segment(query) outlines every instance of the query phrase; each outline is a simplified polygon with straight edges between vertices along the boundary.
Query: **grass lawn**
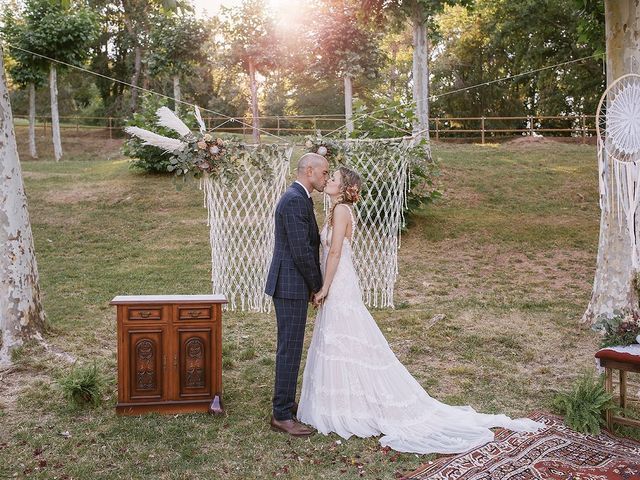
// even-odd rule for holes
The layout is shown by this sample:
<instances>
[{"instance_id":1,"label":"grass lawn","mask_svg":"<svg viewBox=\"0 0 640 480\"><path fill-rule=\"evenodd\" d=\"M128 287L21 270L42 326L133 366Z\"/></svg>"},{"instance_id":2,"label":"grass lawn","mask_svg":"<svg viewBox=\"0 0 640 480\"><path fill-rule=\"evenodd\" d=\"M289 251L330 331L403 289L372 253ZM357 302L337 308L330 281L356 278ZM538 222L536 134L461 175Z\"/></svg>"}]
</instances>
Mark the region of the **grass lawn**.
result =
<instances>
[{"instance_id":1,"label":"grass lawn","mask_svg":"<svg viewBox=\"0 0 640 480\"><path fill-rule=\"evenodd\" d=\"M19 140L45 305L50 325L46 338L50 348L30 344L15 353L15 367L0 374L0 478L153 479L353 478L390 479L411 471L432 457L384 451L375 438L336 442L340 437L317 435L305 440L291 439L268 429L274 369L275 321L273 314L223 314L224 396L227 412L221 419L203 415L116 417L115 310L107 304L117 294L184 294L210 292L210 249L201 192L195 189L176 192L169 178L133 173L117 151L118 141L106 141L98 146L78 139L67 148L71 155L59 163L44 160L28 161L23 137ZM481 411L523 415L539 409L548 410L555 393L568 387L583 369L591 367L598 338L579 320L589 300L594 270L599 220L595 148L589 146L560 144L435 146L433 154L441 160L443 198L413 218L412 226L402 237L395 310L376 310L372 313L399 358L433 396L450 404L469 404ZM84 364L97 361L110 381L101 407L72 409L63 398L55 380L70 371L69 355ZM309 318L307 342L314 322Z\"/></svg>"}]
</instances>

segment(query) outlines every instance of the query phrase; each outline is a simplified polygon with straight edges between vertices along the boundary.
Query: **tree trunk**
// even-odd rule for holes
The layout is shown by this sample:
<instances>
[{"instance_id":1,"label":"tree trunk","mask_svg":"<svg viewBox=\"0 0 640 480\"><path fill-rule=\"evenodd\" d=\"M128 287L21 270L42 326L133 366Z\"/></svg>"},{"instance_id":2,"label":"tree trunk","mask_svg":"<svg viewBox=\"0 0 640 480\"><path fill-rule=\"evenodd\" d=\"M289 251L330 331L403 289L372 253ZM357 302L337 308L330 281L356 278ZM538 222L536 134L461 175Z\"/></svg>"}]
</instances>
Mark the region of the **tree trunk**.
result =
<instances>
[{"instance_id":1,"label":"tree trunk","mask_svg":"<svg viewBox=\"0 0 640 480\"><path fill-rule=\"evenodd\" d=\"M32 81L29 85L29 146L30 154L32 158L37 159L38 157L35 138L36 122L36 100L35 85Z\"/></svg>"},{"instance_id":2,"label":"tree trunk","mask_svg":"<svg viewBox=\"0 0 640 480\"><path fill-rule=\"evenodd\" d=\"M429 89L427 30L426 22L423 15L417 6L412 19L413 25L413 40L414 44L413 59L413 97L415 104L415 111L414 134L419 138L429 139L429 113L428 109Z\"/></svg>"},{"instance_id":3,"label":"tree trunk","mask_svg":"<svg viewBox=\"0 0 640 480\"><path fill-rule=\"evenodd\" d=\"M257 90L256 71L253 62L249 62L250 91L251 89L251 105L253 121L252 120L253 132L253 139L254 143L260 143L260 130L259 132L260 125L259 120L258 99Z\"/></svg>"},{"instance_id":4,"label":"tree trunk","mask_svg":"<svg viewBox=\"0 0 640 480\"><path fill-rule=\"evenodd\" d=\"M350 76L346 75L344 78L344 92L345 114L346 128L347 132L347 136L353 132L354 128L352 110L352 80Z\"/></svg>"},{"instance_id":5,"label":"tree trunk","mask_svg":"<svg viewBox=\"0 0 640 480\"><path fill-rule=\"evenodd\" d=\"M134 72L131 79L131 83L132 87L131 92L131 111L135 113L137 111L138 97L138 88L137 88L140 77L142 66L142 49L140 45L136 45L134 52L135 57L134 62Z\"/></svg>"},{"instance_id":6,"label":"tree trunk","mask_svg":"<svg viewBox=\"0 0 640 480\"><path fill-rule=\"evenodd\" d=\"M60 131L60 126L58 108L57 73L55 63L52 62L50 66L50 85L51 107L52 137L53 138L54 154L56 162L60 160L63 154L62 149Z\"/></svg>"},{"instance_id":7,"label":"tree trunk","mask_svg":"<svg viewBox=\"0 0 640 480\"><path fill-rule=\"evenodd\" d=\"M175 74L173 77L174 102L174 110L177 116L179 113L181 99L181 95L180 80L179 75Z\"/></svg>"},{"instance_id":8,"label":"tree trunk","mask_svg":"<svg viewBox=\"0 0 640 480\"><path fill-rule=\"evenodd\" d=\"M40 338L39 333L45 325L45 317L40 295L37 265L34 252L33 241L21 171L16 144L9 98L4 72L2 48L0 44L0 156L3 160L0 164L0 365L10 364L10 350L29 338Z\"/></svg>"},{"instance_id":9,"label":"tree trunk","mask_svg":"<svg viewBox=\"0 0 640 480\"><path fill-rule=\"evenodd\" d=\"M618 223L624 220L616 215L617 208L614 204L608 213L604 208L601 212L600 230L596 270L591 300L583 317L584 322L593 322L601 315L612 316L615 310L639 310L637 288L635 279L636 273L632 267L632 247L626 227ZM605 5L607 81L609 85L622 75L635 72L634 66L640 65L640 8L635 0L606 0ZM611 179L611 162L607 162L606 175ZM636 218L636 231L639 222Z\"/></svg>"}]
</instances>

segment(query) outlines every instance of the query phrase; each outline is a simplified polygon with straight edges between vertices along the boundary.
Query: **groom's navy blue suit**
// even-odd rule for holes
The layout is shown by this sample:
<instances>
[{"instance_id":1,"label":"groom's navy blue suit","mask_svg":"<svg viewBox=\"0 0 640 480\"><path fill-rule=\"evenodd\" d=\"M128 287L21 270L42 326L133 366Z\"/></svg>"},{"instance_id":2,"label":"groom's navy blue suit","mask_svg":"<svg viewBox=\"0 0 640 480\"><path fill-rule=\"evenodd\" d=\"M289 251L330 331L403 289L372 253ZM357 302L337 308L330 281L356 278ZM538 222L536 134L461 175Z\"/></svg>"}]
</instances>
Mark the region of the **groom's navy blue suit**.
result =
<instances>
[{"instance_id":1,"label":"groom's navy blue suit","mask_svg":"<svg viewBox=\"0 0 640 480\"><path fill-rule=\"evenodd\" d=\"M267 279L265 292L273 297L276 313L278 334L277 338L276 371L273 405L273 416L277 421L292 419L291 409L295 400L296 389L302 351L309 299L311 293L321 290L322 282L319 260L319 252L320 238L312 202L302 185L293 182L280 199L275 210L275 244L273 257Z\"/></svg>"}]
</instances>

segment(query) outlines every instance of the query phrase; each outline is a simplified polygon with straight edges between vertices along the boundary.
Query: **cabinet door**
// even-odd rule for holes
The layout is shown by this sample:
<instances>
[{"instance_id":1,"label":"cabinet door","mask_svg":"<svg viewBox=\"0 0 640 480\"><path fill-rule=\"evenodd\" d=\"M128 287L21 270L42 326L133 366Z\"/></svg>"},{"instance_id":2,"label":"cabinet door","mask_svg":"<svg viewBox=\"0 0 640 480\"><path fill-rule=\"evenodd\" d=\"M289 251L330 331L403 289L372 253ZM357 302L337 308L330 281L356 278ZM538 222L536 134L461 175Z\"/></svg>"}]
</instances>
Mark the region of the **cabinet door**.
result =
<instances>
[{"instance_id":1,"label":"cabinet door","mask_svg":"<svg viewBox=\"0 0 640 480\"><path fill-rule=\"evenodd\" d=\"M128 367L124 373L125 377L124 383L126 387L125 395L126 401L157 401L167 397L166 392L166 357L167 327L140 327L132 326L124 328L124 335L125 353L128 357Z\"/></svg>"},{"instance_id":2,"label":"cabinet door","mask_svg":"<svg viewBox=\"0 0 640 480\"><path fill-rule=\"evenodd\" d=\"M213 377L213 359L217 357L214 351L213 330L211 326L200 325L202 326L176 326L174 338L178 341L174 355L174 364L177 363L177 375L174 383L176 388L174 399L179 400L188 400L209 399L213 397L212 381Z\"/></svg>"}]
</instances>

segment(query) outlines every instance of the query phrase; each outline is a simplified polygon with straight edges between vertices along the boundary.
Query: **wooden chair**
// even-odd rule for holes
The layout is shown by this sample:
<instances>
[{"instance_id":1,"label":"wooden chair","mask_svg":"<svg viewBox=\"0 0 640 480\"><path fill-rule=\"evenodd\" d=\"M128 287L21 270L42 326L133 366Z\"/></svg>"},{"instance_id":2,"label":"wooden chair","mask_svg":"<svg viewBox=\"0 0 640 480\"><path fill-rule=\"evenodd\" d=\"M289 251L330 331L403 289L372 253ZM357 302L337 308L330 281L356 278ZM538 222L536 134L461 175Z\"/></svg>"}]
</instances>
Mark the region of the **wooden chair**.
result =
<instances>
[{"instance_id":1,"label":"wooden chair","mask_svg":"<svg viewBox=\"0 0 640 480\"><path fill-rule=\"evenodd\" d=\"M619 370L619 404L622 409L627 408L627 372L633 372L640 373L640 355L635 355L628 353L624 353L605 348L596 352L595 356L600 362L601 367L605 368L605 390L609 393L613 394L613 370ZM607 429L612 432L614 423L636 427L640 427L640 420L631 419L626 417L621 413L622 416L616 416L609 410L605 413Z\"/></svg>"}]
</instances>

